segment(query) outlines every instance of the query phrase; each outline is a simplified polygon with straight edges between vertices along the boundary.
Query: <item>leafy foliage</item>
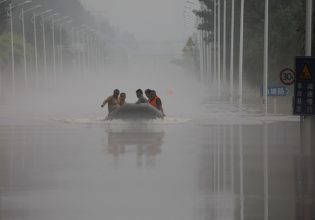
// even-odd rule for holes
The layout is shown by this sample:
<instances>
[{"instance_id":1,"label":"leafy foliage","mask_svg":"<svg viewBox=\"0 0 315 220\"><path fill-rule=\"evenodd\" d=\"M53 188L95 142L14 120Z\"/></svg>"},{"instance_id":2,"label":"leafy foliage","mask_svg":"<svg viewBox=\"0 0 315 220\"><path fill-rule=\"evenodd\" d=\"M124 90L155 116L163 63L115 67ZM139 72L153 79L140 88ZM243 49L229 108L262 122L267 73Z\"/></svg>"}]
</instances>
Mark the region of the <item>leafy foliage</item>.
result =
<instances>
[{"instance_id":1,"label":"leafy foliage","mask_svg":"<svg viewBox=\"0 0 315 220\"><path fill-rule=\"evenodd\" d=\"M8 17L7 12L8 4L11 2L9 1L5 1L7 2L2 2L4 3L0 4L0 35L3 32L6 26Z\"/></svg>"},{"instance_id":2,"label":"leafy foliage","mask_svg":"<svg viewBox=\"0 0 315 220\"><path fill-rule=\"evenodd\" d=\"M10 33L6 32L0 36L0 67L4 69L7 69L11 64L11 37ZM21 64L23 59L23 41L21 37L22 36L15 35L14 38L14 50L15 60L16 64ZM26 44L26 49L27 53L33 53L34 51L33 47L29 44Z\"/></svg>"},{"instance_id":3,"label":"leafy foliage","mask_svg":"<svg viewBox=\"0 0 315 220\"><path fill-rule=\"evenodd\" d=\"M269 0L269 69L270 83L274 84L279 83L278 76L279 71L285 67L290 67L294 68L294 58L295 56L304 54L305 18L305 0ZM258 85L262 82L263 56L264 38L264 21L265 1L249 0L245 0L244 21L244 71L245 77L251 84ZM213 14L210 12L213 10L214 0L198 0L203 4L205 8L199 11L195 11L196 16L200 18L199 30L212 32ZM238 57L239 24L240 8L240 0L235 0L235 52L234 56L236 61ZM229 17L231 8L231 1L227 1L227 11ZM230 18L228 17L227 24L227 37L230 36L229 30L230 26ZM207 43L213 39L211 35L203 40ZM223 7L221 7L221 16L223 16ZM315 42L315 35L313 35L313 42ZM235 64L233 68L237 69L237 64ZM221 35L223 37L223 27ZM229 39L227 47L229 49ZM222 17L221 22L224 22ZM315 43L313 47L315 50Z\"/></svg>"}]
</instances>

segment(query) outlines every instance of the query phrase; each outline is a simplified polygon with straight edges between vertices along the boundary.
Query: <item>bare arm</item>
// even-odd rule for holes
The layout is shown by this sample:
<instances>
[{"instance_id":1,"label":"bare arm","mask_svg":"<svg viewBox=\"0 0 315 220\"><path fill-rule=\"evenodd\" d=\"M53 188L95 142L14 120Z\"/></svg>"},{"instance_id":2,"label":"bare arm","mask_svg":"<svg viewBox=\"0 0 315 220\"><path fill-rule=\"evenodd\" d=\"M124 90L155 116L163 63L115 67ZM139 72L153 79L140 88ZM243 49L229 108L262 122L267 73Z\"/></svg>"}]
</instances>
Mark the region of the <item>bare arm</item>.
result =
<instances>
[{"instance_id":1,"label":"bare arm","mask_svg":"<svg viewBox=\"0 0 315 220\"><path fill-rule=\"evenodd\" d=\"M103 108L109 101L110 97L106 98L101 106Z\"/></svg>"}]
</instances>

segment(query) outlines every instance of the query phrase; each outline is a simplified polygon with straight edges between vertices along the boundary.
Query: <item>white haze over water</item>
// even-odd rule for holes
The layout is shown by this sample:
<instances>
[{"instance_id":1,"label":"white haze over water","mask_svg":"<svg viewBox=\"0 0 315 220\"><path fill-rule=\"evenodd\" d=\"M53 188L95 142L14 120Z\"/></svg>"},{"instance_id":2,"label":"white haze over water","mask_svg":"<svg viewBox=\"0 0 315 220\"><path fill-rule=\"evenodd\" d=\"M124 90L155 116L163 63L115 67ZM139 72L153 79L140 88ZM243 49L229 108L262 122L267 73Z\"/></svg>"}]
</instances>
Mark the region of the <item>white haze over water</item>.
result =
<instances>
[{"instance_id":1,"label":"white haze over water","mask_svg":"<svg viewBox=\"0 0 315 220\"><path fill-rule=\"evenodd\" d=\"M65 118L80 118L97 119L104 118L107 113L107 105L103 110L100 106L104 99L111 94L116 87L127 94L127 102L133 103L137 100L135 92L139 87L144 90L148 88L155 89L162 100L167 117L178 118L184 118L188 119L200 113L200 106L204 97L208 95L205 88L198 83L194 78L193 73L190 73L177 66L170 63L168 58L164 60L156 58L151 62L151 58L145 61L143 57L138 57L129 61L129 65L124 68L116 69L107 69L100 75L93 73L84 76L82 80L78 79L80 75L69 80L65 80L61 83L48 91L40 92L37 91L32 94L24 94L17 97L16 101L8 105L3 105L2 111L0 115L2 121L12 121L19 122L30 119L35 120L47 120Z\"/></svg>"}]
</instances>

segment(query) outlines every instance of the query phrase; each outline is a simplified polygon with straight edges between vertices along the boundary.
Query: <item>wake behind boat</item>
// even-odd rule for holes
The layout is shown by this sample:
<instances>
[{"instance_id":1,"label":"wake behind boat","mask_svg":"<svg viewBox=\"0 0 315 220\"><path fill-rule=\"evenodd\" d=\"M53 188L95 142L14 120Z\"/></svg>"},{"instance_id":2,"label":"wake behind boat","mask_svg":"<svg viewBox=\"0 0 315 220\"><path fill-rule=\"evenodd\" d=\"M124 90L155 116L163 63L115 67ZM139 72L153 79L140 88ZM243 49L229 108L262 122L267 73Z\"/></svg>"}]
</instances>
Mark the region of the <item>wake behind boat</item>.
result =
<instances>
[{"instance_id":1,"label":"wake behind boat","mask_svg":"<svg viewBox=\"0 0 315 220\"><path fill-rule=\"evenodd\" d=\"M124 104L124 105L116 109L110 113L108 115L106 119L107 120L147 120L162 119L163 115L160 111L148 104Z\"/></svg>"}]
</instances>

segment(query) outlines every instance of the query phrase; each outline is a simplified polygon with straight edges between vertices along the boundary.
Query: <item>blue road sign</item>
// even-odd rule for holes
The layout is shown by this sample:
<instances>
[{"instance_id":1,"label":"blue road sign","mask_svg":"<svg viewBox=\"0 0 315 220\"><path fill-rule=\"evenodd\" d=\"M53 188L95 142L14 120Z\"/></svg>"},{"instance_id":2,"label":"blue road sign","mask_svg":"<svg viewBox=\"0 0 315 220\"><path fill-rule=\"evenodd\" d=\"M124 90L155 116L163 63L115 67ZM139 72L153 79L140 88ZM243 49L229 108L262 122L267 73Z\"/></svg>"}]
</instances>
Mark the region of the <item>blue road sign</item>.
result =
<instances>
[{"instance_id":1,"label":"blue road sign","mask_svg":"<svg viewBox=\"0 0 315 220\"><path fill-rule=\"evenodd\" d=\"M296 57L296 77L293 106L293 112L295 115L310 116L315 116L315 57Z\"/></svg>"},{"instance_id":2,"label":"blue road sign","mask_svg":"<svg viewBox=\"0 0 315 220\"><path fill-rule=\"evenodd\" d=\"M289 92L289 89L287 87L283 86L269 86L268 89L268 93L267 91L268 96L288 96ZM261 96L263 96L263 87L261 90Z\"/></svg>"}]
</instances>

